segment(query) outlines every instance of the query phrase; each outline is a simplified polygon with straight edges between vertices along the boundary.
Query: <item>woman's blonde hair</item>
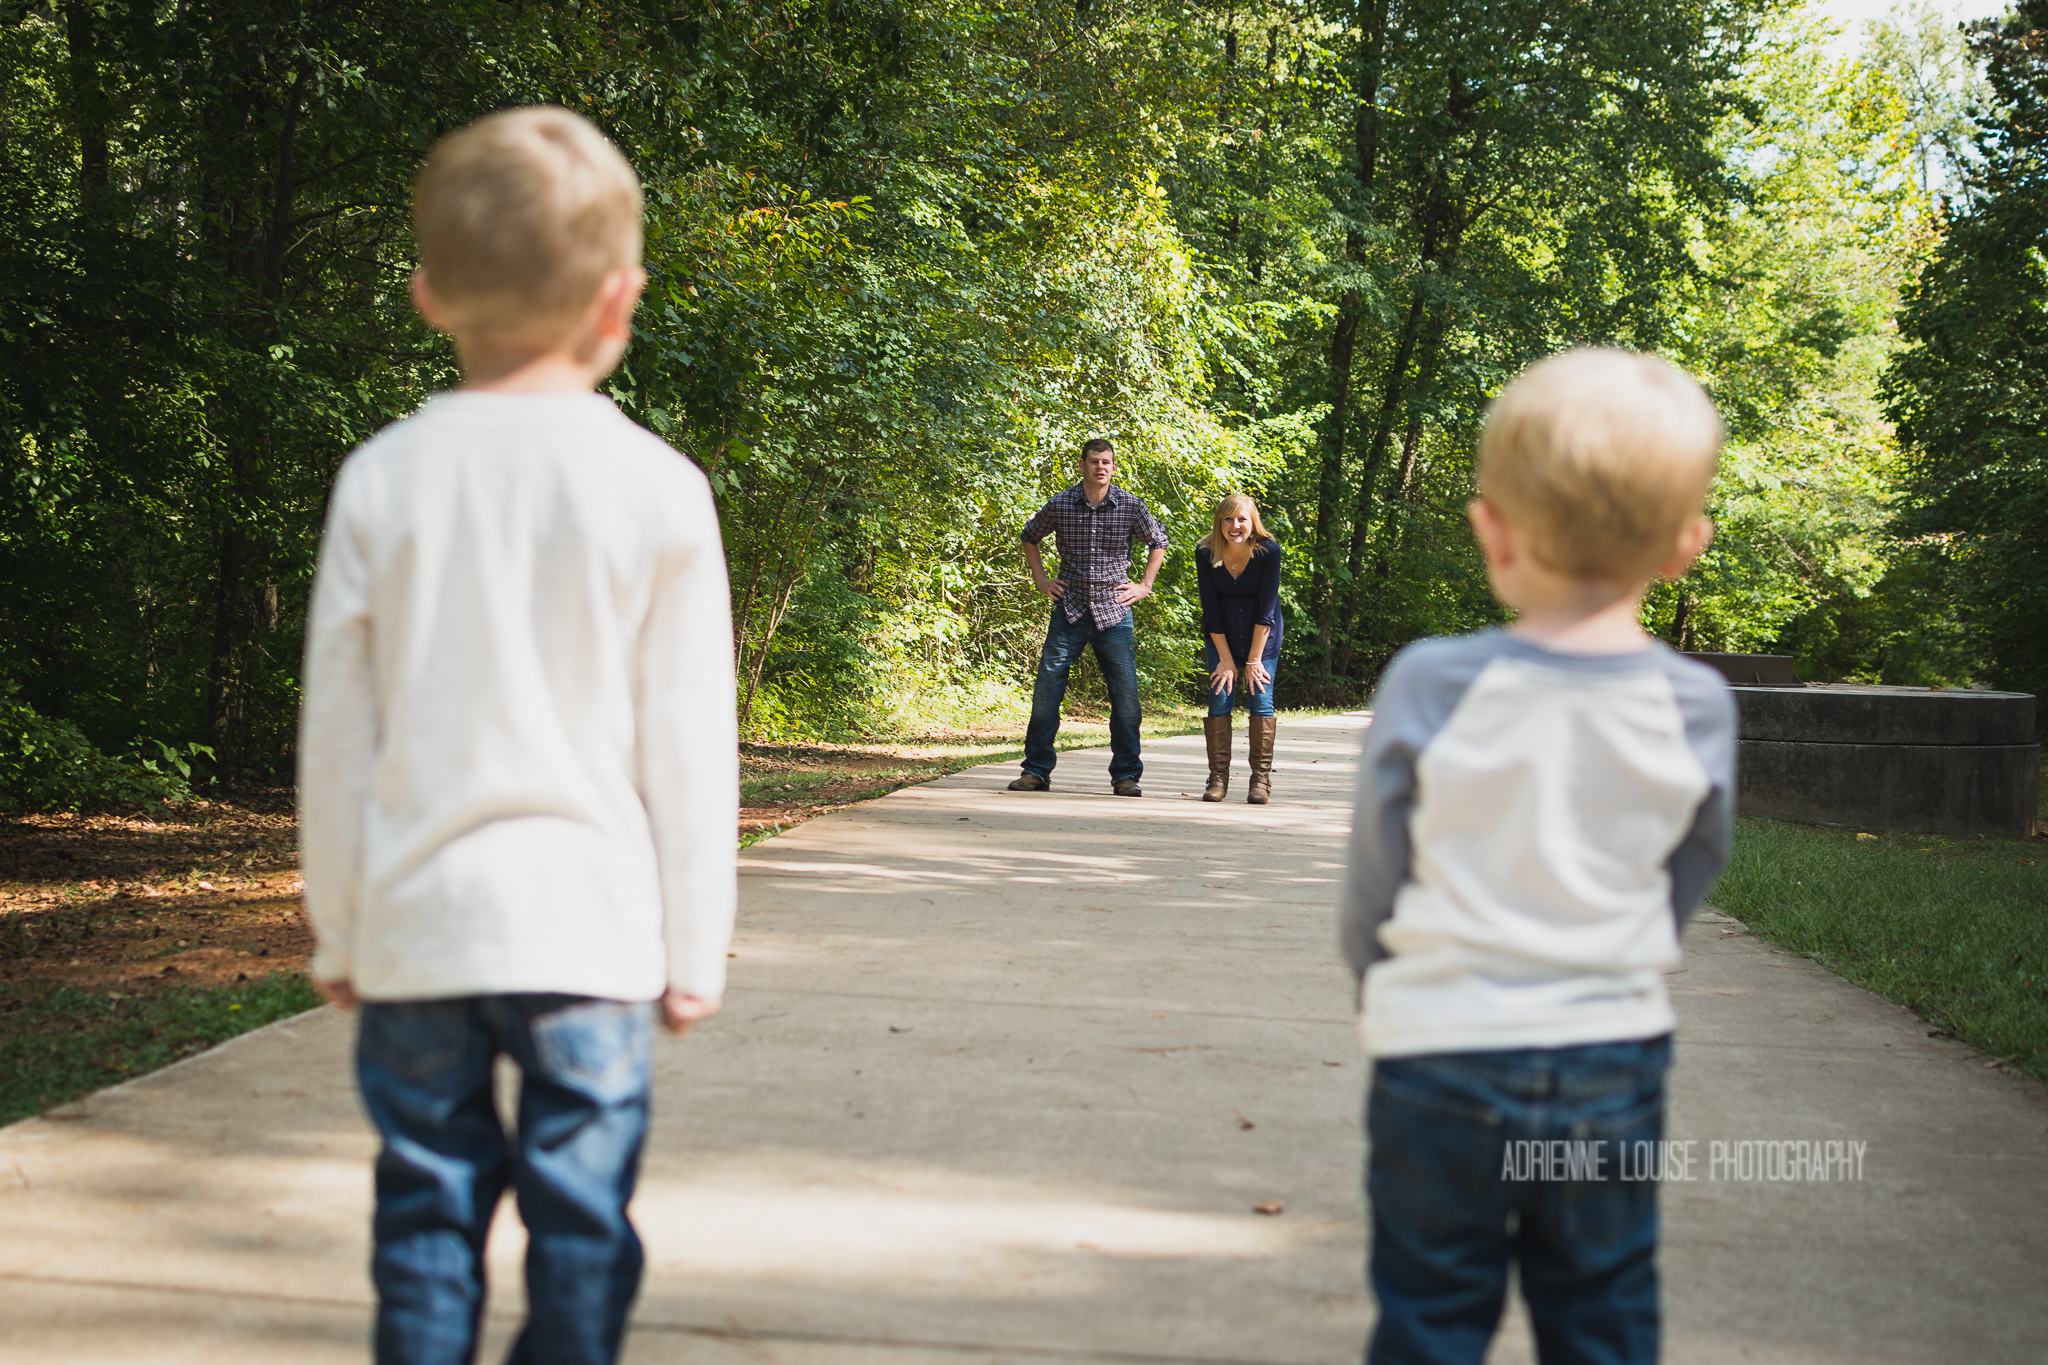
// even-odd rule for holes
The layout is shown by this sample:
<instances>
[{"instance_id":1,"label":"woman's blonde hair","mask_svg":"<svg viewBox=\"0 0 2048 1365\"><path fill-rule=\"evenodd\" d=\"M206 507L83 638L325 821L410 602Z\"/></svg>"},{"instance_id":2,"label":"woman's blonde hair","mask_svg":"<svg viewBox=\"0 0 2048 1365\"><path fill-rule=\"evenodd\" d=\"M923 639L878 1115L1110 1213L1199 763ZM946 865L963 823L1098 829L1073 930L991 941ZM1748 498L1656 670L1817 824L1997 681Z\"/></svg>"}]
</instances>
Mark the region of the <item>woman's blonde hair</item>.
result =
<instances>
[{"instance_id":1,"label":"woman's blonde hair","mask_svg":"<svg viewBox=\"0 0 2048 1365\"><path fill-rule=\"evenodd\" d=\"M1224 518L1232 511L1240 507L1248 510L1251 520L1250 546L1253 557L1265 553L1265 542L1274 539L1263 523L1256 503L1250 496L1235 492L1220 500L1215 510L1211 531L1198 542L1198 546L1208 550L1213 558L1220 555L1222 546L1227 543L1223 531Z\"/></svg>"}]
</instances>

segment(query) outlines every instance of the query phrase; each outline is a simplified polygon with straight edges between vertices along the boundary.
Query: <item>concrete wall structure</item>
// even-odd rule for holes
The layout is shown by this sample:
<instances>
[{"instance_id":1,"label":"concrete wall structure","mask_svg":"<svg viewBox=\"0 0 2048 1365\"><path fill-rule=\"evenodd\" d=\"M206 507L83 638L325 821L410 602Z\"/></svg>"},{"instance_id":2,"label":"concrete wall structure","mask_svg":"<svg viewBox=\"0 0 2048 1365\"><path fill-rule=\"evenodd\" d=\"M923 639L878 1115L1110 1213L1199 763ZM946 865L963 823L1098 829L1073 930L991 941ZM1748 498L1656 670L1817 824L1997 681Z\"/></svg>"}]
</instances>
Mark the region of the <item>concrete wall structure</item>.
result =
<instances>
[{"instance_id":1,"label":"concrete wall structure","mask_svg":"<svg viewBox=\"0 0 2048 1365\"><path fill-rule=\"evenodd\" d=\"M1935 834L2023 838L2035 831L2041 751L2035 739L2035 697L2024 694L1954 689L1797 684L1734 687L1742 715L1739 802L1742 813L1796 821Z\"/></svg>"}]
</instances>

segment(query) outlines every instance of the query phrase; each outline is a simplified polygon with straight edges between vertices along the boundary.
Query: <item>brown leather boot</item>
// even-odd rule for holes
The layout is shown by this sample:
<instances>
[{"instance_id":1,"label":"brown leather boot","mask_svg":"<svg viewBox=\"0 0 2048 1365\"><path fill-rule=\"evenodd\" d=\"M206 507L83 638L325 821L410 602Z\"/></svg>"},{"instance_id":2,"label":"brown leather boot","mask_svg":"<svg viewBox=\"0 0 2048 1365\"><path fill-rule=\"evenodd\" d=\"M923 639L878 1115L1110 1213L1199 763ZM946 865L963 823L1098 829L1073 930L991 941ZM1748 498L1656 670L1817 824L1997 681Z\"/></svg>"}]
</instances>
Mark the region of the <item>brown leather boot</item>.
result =
<instances>
[{"instance_id":1,"label":"brown leather boot","mask_svg":"<svg viewBox=\"0 0 2048 1365\"><path fill-rule=\"evenodd\" d=\"M1249 758L1251 770L1246 801L1250 804L1267 804L1270 798L1272 765L1277 724L1276 717L1249 717Z\"/></svg>"},{"instance_id":2,"label":"brown leather boot","mask_svg":"<svg viewBox=\"0 0 2048 1365\"><path fill-rule=\"evenodd\" d=\"M1218 802L1224 799L1228 791L1232 745L1231 717L1227 716L1205 718L1204 732L1207 747L1208 777L1202 799L1207 802Z\"/></svg>"}]
</instances>

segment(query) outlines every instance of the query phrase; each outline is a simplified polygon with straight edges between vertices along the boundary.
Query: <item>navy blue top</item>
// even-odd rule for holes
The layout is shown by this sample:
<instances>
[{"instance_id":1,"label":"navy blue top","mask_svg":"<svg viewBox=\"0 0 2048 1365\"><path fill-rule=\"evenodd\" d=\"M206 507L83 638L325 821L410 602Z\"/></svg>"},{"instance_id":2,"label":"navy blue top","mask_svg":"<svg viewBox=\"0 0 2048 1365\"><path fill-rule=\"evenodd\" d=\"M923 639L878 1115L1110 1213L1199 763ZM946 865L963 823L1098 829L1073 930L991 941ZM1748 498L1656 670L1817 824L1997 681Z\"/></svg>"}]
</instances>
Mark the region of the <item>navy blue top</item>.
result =
<instances>
[{"instance_id":1,"label":"navy blue top","mask_svg":"<svg viewBox=\"0 0 2048 1365\"><path fill-rule=\"evenodd\" d=\"M1269 629L1261 662L1276 660L1285 628L1278 597L1282 554L1275 540L1266 539L1262 553L1254 554L1241 575L1233 576L1220 562L1213 562L1206 546L1198 544L1195 553L1204 638L1222 633L1236 662L1248 662L1254 625L1265 624Z\"/></svg>"}]
</instances>

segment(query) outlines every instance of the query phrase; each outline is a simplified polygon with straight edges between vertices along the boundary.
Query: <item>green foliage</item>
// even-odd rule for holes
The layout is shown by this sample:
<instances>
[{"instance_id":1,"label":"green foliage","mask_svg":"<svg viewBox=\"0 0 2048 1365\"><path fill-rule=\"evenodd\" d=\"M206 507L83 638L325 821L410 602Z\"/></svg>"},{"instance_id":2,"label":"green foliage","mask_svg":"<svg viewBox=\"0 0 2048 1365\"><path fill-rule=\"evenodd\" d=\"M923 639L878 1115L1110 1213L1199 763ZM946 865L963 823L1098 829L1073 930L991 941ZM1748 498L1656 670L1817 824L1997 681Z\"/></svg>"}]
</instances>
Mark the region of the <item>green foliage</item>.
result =
<instances>
[{"instance_id":1,"label":"green foliage","mask_svg":"<svg viewBox=\"0 0 2048 1365\"><path fill-rule=\"evenodd\" d=\"M1693 239L1740 194L1713 134L1731 112L1749 106L1739 82L1760 7L1734 0L1700 0L1625 13L1600 4L1381 3L1308 22L1282 6L1217 14L1220 96L1181 154L1171 183L1180 221L1240 324L1218 339L1226 358L1215 398L1235 420L1268 419L1277 407L1320 428L1264 490L1290 532L1289 651L1282 692L1335 699L1356 695L1386 658L1415 635L1469 628L1499 618L1464 522L1472 442L1488 398L1527 362L1577 341L1661 347L1698 269Z\"/></svg>"},{"instance_id":2,"label":"green foliage","mask_svg":"<svg viewBox=\"0 0 2048 1365\"><path fill-rule=\"evenodd\" d=\"M1992 1055L2013 1060L2034 1077L2048 1080L2048 922L2039 911L2048 900L2048 863L2038 843L1953 840L1887 833L1875 837L1746 819L1740 822L1728 869L1713 894L1713 905L1741 919L1760 936L1815 959L1839 975L1907 1007Z\"/></svg>"},{"instance_id":3,"label":"green foliage","mask_svg":"<svg viewBox=\"0 0 2048 1365\"><path fill-rule=\"evenodd\" d=\"M1794 12L1773 26L1745 78L1752 106L1721 131L1727 158L1746 177L1746 201L1702 235L1703 272L1673 351L1703 377L1730 424L1730 439L1710 507L1719 529L1716 544L1687 578L1659 589L1646 605L1645 622L1684 648L1794 653L1806 679L1969 684L1978 674L1941 565L1893 535L1902 460L1880 405L1879 381L1898 346L1893 320L1902 292L1932 248L1944 213L1938 192L1953 165L1953 133L1974 90L1960 36L1928 22L1911 31L1889 23L1875 26L1863 56L1820 59L1825 27Z\"/></svg>"},{"instance_id":4,"label":"green foliage","mask_svg":"<svg viewBox=\"0 0 2048 1365\"><path fill-rule=\"evenodd\" d=\"M1704 377L1735 435L1715 504L1722 537L1696 573L1653 598L1645 621L1685 644L1795 649L1813 676L1964 682L1983 675L1991 640L2031 582L1962 511L1920 437L1903 463L1872 393L1892 351L1898 294L1939 236L1942 190L1992 152L1968 150L1971 59L1938 25L1890 25L1857 62L1815 61L1816 29L1763 0L1691 0L1627 13L1592 0L1301 5L1287 0L1145 0L990 7L967 0L774 0L761 4L368 4L77 2L0 5L0 328L15 363L0 369L0 657L38 717L64 720L103 755L155 736L211 747L228 773L289 763L306 592L327 489L345 452L455 377L449 349L410 314L409 178L435 137L493 107L548 100L587 112L623 146L646 183L648 292L612 396L709 474L726 534L745 725L757 737L883 731L942 704L1012 705L1029 678L1047 613L1023 572L1016 530L1072 473L1081 440L1104 434L1174 542L1155 594L1138 608L1141 676L1154 698L1188 690L1199 657L1190 553L1222 491L1252 490L1288 548L1286 701L1353 701L1401 643L1499 619L1464 523L1472 441L1489 396L1529 360L1579 341L1660 348ZM1913 491L1905 539L1892 534L1909 470Z\"/></svg>"},{"instance_id":5,"label":"green foliage","mask_svg":"<svg viewBox=\"0 0 2048 1365\"><path fill-rule=\"evenodd\" d=\"M162 1067L261 1026L318 1006L321 998L303 975L279 973L228 987L172 989L141 997L21 981L0 984L0 1125L64 1105L85 1094Z\"/></svg>"},{"instance_id":6,"label":"green foliage","mask_svg":"<svg viewBox=\"0 0 2048 1365\"><path fill-rule=\"evenodd\" d=\"M77 810L114 805L154 805L191 800L192 761L214 756L208 747L192 742L182 751L160 741L150 742L157 755L146 759L135 753L116 759L101 753L72 722L43 716L20 698L17 685L0 680L0 812L12 813Z\"/></svg>"},{"instance_id":7,"label":"green foliage","mask_svg":"<svg viewBox=\"0 0 2048 1365\"><path fill-rule=\"evenodd\" d=\"M1968 191L1926 271L1909 291L1899 325L1908 343L1885 377L1885 395L1908 455L1900 531L1925 561L1946 573L1969 634L1982 643L1989 680L2023 691L2048 692L2048 321L2048 70L2048 2L2022 0L2006 20L1980 27L1974 40L2001 108L1981 124Z\"/></svg>"}]
</instances>

